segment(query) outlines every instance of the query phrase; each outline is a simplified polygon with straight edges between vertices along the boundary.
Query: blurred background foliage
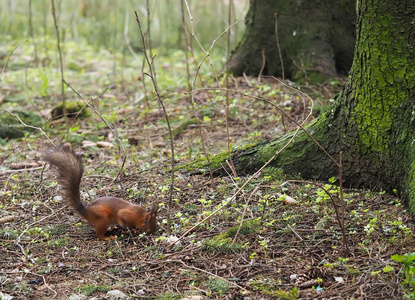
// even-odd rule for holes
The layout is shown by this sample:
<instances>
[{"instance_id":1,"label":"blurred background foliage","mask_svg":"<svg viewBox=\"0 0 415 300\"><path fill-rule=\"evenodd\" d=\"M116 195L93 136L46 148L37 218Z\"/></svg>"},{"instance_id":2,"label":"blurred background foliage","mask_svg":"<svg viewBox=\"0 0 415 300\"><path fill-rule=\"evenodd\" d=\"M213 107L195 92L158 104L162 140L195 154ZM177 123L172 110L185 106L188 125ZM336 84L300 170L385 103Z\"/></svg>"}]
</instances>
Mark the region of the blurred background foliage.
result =
<instances>
[{"instance_id":1,"label":"blurred background foliage","mask_svg":"<svg viewBox=\"0 0 415 300\"><path fill-rule=\"evenodd\" d=\"M191 35L191 24L186 2L167 0L128 0L124 1L110 0L55 0L57 20L59 27L65 77L73 86L81 88L84 94L96 94L100 89L111 85L119 89L124 89L141 80L143 61L141 39L134 12L137 11L143 30L147 32L148 22L147 16L149 11L151 40L146 41L148 49L151 41L152 55L156 55L155 64L160 88L182 88L187 85L186 66L190 66L190 76L195 74L197 67L205 55ZM52 15L50 0L0 0L0 63L2 67L7 63L6 71L0 79L4 94L3 100L10 103L21 100L31 101L35 98L47 98L59 94L60 84L59 57L57 46L56 32ZM204 49L208 51L212 43L228 27L229 2L225 0L187 0L196 34ZM216 43L209 56L216 70L222 68L228 54L227 35L223 35ZM232 22L244 19L248 6L248 0L235 0L231 6ZM230 40L231 48L235 47L243 34L244 21L232 27ZM212 77L212 69L206 59L200 71L207 78ZM188 39L188 48L192 49L186 61L185 48L185 35ZM186 35L183 27L187 28Z\"/></svg>"},{"instance_id":2,"label":"blurred background foliage","mask_svg":"<svg viewBox=\"0 0 415 300\"><path fill-rule=\"evenodd\" d=\"M149 94L151 98L151 80L141 73L147 71L147 67L143 67L142 43L134 11L137 11L143 30L147 32L150 23L150 35L147 35L147 50L151 42L152 51L155 61L158 85L164 95L169 94L172 90L185 88L195 75L199 64L205 55L191 35L193 24L198 40L207 51L215 40L215 46L209 53L212 64L217 72L222 68L229 52L226 34L219 38L229 25L228 16L230 8L232 13L232 24L236 20L243 20L249 5L248 0L234 0L231 6L229 0L190 0L186 2L177 0L127 0L123 1L111 0L54 0L62 50L65 79L85 97L96 97L106 89L111 93L109 100L100 100L96 102L103 110L124 105L140 105ZM19 115L26 123L39 126L39 122L33 123L36 118L32 114L41 115L47 119L50 110L61 102L61 81L56 33L51 7L51 0L0 0L0 67L7 66L0 75L0 109L6 109ZM23 136L22 125L14 118L2 111L2 117L10 119L10 122L1 121L0 130L16 127L16 136ZM234 48L242 36L244 29L244 22L240 22L231 28L230 49ZM214 81L213 69L205 59L200 69L205 82ZM66 88L66 100L70 102L80 100L76 94ZM186 37L189 52L187 58L185 53ZM143 91L142 86L146 81L149 88ZM188 79L186 70L188 66L191 78ZM124 99L120 104L114 101ZM189 22L192 15L193 23Z\"/></svg>"},{"instance_id":3,"label":"blurred background foliage","mask_svg":"<svg viewBox=\"0 0 415 300\"><path fill-rule=\"evenodd\" d=\"M147 16L150 11L151 46L158 49L159 55L168 55L175 49L183 49L184 45L183 37L182 6L179 0L127 0L123 1L109 0L55 0L56 10L62 41L84 42L92 46L97 50L103 48L113 52L123 50L126 46L126 40L124 35L125 33L136 51L141 47L138 30L133 10L137 10L142 25L145 31L148 23ZM30 38L32 29L34 37L56 36L51 11L51 0L0 0L1 9L0 14L0 32L4 35L2 40L8 40ZM189 0L188 2L193 19L196 34L204 47L209 47L212 42L228 25L229 2L225 0ZM233 1L232 12L234 21L243 19L248 8L248 0ZM232 29L231 44L234 45L239 40L243 31L243 21ZM216 48L226 49L226 38L222 38L217 44ZM187 26L190 26L188 13L185 3L183 8Z\"/></svg>"}]
</instances>

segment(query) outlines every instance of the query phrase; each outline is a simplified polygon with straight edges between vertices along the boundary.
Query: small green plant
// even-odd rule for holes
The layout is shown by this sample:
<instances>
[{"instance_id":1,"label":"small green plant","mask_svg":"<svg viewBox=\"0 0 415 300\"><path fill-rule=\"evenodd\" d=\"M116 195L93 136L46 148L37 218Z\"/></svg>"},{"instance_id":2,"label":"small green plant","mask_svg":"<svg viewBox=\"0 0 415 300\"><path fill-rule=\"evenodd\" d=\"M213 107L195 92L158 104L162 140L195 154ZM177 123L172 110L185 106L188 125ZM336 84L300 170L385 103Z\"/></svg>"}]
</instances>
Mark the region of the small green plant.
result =
<instances>
[{"instance_id":1,"label":"small green plant","mask_svg":"<svg viewBox=\"0 0 415 300\"><path fill-rule=\"evenodd\" d=\"M47 97L49 93L49 78L51 74L50 69L46 68L42 68L44 69L35 69L35 71L37 74L38 79L40 79L41 83L37 88L34 88L35 91L37 89L42 97Z\"/></svg>"},{"instance_id":2,"label":"small green plant","mask_svg":"<svg viewBox=\"0 0 415 300\"><path fill-rule=\"evenodd\" d=\"M192 216L188 218L184 217L180 217L180 222L181 222L183 227L184 227L188 226L191 221L193 218Z\"/></svg>"},{"instance_id":3,"label":"small green plant","mask_svg":"<svg viewBox=\"0 0 415 300\"><path fill-rule=\"evenodd\" d=\"M408 293L404 296L408 299L415 299L415 262L414 264L415 258L415 252L410 252L412 253L407 253L403 255L396 254L391 256L391 259L399 263L403 263L403 272L405 277L402 283L402 285L406 291Z\"/></svg>"},{"instance_id":4,"label":"small green plant","mask_svg":"<svg viewBox=\"0 0 415 300\"><path fill-rule=\"evenodd\" d=\"M21 282L19 283L11 289L15 290L13 291L18 291L27 292L31 290L30 287L31 286L26 283L28 282Z\"/></svg>"},{"instance_id":5,"label":"small green plant","mask_svg":"<svg viewBox=\"0 0 415 300\"><path fill-rule=\"evenodd\" d=\"M87 296L89 296L95 292L95 291L102 292L107 292L112 289L108 286L100 285L94 286L96 285L85 285L80 287L80 291Z\"/></svg>"},{"instance_id":6,"label":"small green plant","mask_svg":"<svg viewBox=\"0 0 415 300\"><path fill-rule=\"evenodd\" d=\"M364 231L366 232L369 237L373 231L377 228L376 222L378 221L377 217L372 218L369 222L369 224L364 227Z\"/></svg>"},{"instance_id":7,"label":"small green plant","mask_svg":"<svg viewBox=\"0 0 415 300\"><path fill-rule=\"evenodd\" d=\"M340 264L346 264L349 260L349 258L345 258L339 257L338 259Z\"/></svg>"},{"instance_id":8,"label":"small green plant","mask_svg":"<svg viewBox=\"0 0 415 300\"><path fill-rule=\"evenodd\" d=\"M166 292L162 294L157 296L158 299L163 300L178 300L182 298L182 296L180 294L172 292Z\"/></svg>"},{"instance_id":9,"label":"small green plant","mask_svg":"<svg viewBox=\"0 0 415 300\"><path fill-rule=\"evenodd\" d=\"M207 200L203 198L199 199L198 198L198 202L199 202L204 206L202 207L207 208L211 206L212 204L212 200Z\"/></svg>"},{"instance_id":10,"label":"small green plant","mask_svg":"<svg viewBox=\"0 0 415 300\"><path fill-rule=\"evenodd\" d=\"M55 266L53 264L49 263L46 267L39 269L38 273L41 274L47 274L51 272L54 268ZM41 262L38 260L37 262L40 264Z\"/></svg>"},{"instance_id":11,"label":"small green plant","mask_svg":"<svg viewBox=\"0 0 415 300\"><path fill-rule=\"evenodd\" d=\"M119 267L114 267L112 268L111 268L108 270L109 272L114 274L119 273L120 273L122 269Z\"/></svg>"},{"instance_id":12,"label":"small green plant","mask_svg":"<svg viewBox=\"0 0 415 300\"><path fill-rule=\"evenodd\" d=\"M115 124L116 120L117 112L115 111L116 112L112 112L108 115L104 115L104 118L111 122L113 124Z\"/></svg>"},{"instance_id":13,"label":"small green plant","mask_svg":"<svg viewBox=\"0 0 415 300\"><path fill-rule=\"evenodd\" d=\"M0 229L0 237L2 237L4 239L8 239L12 240L17 238L19 235L20 234L18 230L14 230L9 228L3 228L5 229Z\"/></svg>"},{"instance_id":14,"label":"small green plant","mask_svg":"<svg viewBox=\"0 0 415 300\"><path fill-rule=\"evenodd\" d=\"M263 175L266 182L281 181L285 180L286 178L286 176L284 172L281 168L270 167L266 167L263 172Z\"/></svg>"},{"instance_id":15,"label":"small green plant","mask_svg":"<svg viewBox=\"0 0 415 300\"><path fill-rule=\"evenodd\" d=\"M254 233L256 233L260 231L262 227L259 219L256 219L252 220L244 221L241 226L239 224L229 229L224 233L224 237L234 237L240 226L239 234L244 235L248 235Z\"/></svg>"},{"instance_id":16,"label":"small green plant","mask_svg":"<svg viewBox=\"0 0 415 300\"><path fill-rule=\"evenodd\" d=\"M386 266L381 270L385 273L389 273L393 271L394 269L392 266L388 265L389 266Z\"/></svg>"},{"instance_id":17,"label":"small green plant","mask_svg":"<svg viewBox=\"0 0 415 300\"><path fill-rule=\"evenodd\" d=\"M399 231L404 233L405 236L411 236L411 230L406 224L405 226L401 220L397 220L393 221L388 221L388 224L392 225L395 228L390 231L393 233L395 233Z\"/></svg>"},{"instance_id":18,"label":"small green plant","mask_svg":"<svg viewBox=\"0 0 415 300\"><path fill-rule=\"evenodd\" d=\"M39 227L32 227L34 228L29 228L27 231L30 235L35 236L39 235L43 236L47 238L49 237L49 233L44 231L43 228Z\"/></svg>"},{"instance_id":19,"label":"small green plant","mask_svg":"<svg viewBox=\"0 0 415 300\"><path fill-rule=\"evenodd\" d=\"M295 287L288 291L284 290L279 287L281 283L276 281L275 279L262 276L258 276L257 278L249 281L247 284L256 290L258 290L267 295L277 297L277 299L292 300L297 299L299 290Z\"/></svg>"},{"instance_id":20,"label":"small green plant","mask_svg":"<svg viewBox=\"0 0 415 300\"><path fill-rule=\"evenodd\" d=\"M265 249L269 248L268 247L269 239L266 239L260 236L257 237L259 238L258 242L261 246L262 247Z\"/></svg>"},{"instance_id":21,"label":"small green plant","mask_svg":"<svg viewBox=\"0 0 415 300\"><path fill-rule=\"evenodd\" d=\"M243 247L241 244L232 244L232 242L231 238L225 238L219 235L212 238L204 241L202 250L207 251L213 252L214 253L221 252L232 253L236 253L241 252L241 251Z\"/></svg>"},{"instance_id":22,"label":"small green plant","mask_svg":"<svg viewBox=\"0 0 415 300\"><path fill-rule=\"evenodd\" d=\"M229 283L221 279L217 278L212 278L214 279L211 279L206 282L206 286L212 291L217 292L222 295L222 294L227 292L228 291L230 287Z\"/></svg>"},{"instance_id":23,"label":"small green plant","mask_svg":"<svg viewBox=\"0 0 415 300\"><path fill-rule=\"evenodd\" d=\"M50 226L51 225L45 226L45 229L49 232L50 236L56 236L60 237L65 234L68 227L68 225L64 224L56 224L58 225Z\"/></svg>"},{"instance_id":24,"label":"small green plant","mask_svg":"<svg viewBox=\"0 0 415 300\"><path fill-rule=\"evenodd\" d=\"M251 143L256 143L260 141L261 141L262 135L262 133L260 132L255 131L251 133L249 133L249 135L251 139Z\"/></svg>"},{"instance_id":25,"label":"small green plant","mask_svg":"<svg viewBox=\"0 0 415 300\"><path fill-rule=\"evenodd\" d=\"M360 275L362 272L359 267L354 267L346 265L346 269L349 274L354 275Z\"/></svg>"},{"instance_id":26,"label":"small green plant","mask_svg":"<svg viewBox=\"0 0 415 300\"><path fill-rule=\"evenodd\" d=\"M318 197L315 199L316 203L326 203L329 199L330 201L330 196L326 193L333 194L338 194L340 190L340 187L333 185L333 183L337 180L333 177L328 180L331 184L326 184L324 185L324 189L318 189L317 192Z\"/></svg>"},{"instance_id":27,"label":"small green plant","mask_svg":"<svg viewBox=\"0 0 415 300\"><path fill-rule=\"evenodd\" d=\"M66 246L70 244L70 239L66 237L61 237L63 238L59 238L53 241L49 241L48 244L48 245L52 245L52 247L62 247Z\"/></svg>"}]
</instances>

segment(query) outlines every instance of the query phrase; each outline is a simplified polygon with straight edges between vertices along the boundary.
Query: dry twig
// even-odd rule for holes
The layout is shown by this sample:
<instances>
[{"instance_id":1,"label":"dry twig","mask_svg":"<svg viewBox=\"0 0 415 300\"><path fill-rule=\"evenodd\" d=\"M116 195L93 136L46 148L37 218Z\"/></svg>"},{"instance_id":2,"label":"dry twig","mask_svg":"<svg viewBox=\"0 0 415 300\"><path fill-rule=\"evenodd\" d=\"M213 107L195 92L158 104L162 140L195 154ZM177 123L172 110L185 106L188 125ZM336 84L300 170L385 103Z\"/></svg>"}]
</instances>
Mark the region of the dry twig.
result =
<instances>
[{"instance_id":1,"label":"dry twig","mask_svg":"<svg viewBox=\"0 0 415 300\"><path fill-rule=\"evenodd\" d=\"M169 118L163 101L160 95L156 79L154 75L153 64L154 57L151 57L151 61L147 53L145 36L142 29L137 12L135 10L136 21L138 25L143 45L143 49L142 50L146 61L149 68L149 73L145 73L152 81L153 87L159 103L163 111L166 121L168 128L170 138L171 154L171 180L169 196L168 208L167 223L167 227L168 235L172 234L171 233L171 228L170 209L172 204L172 200L174 185L174 175L175 177L174 170L175 161L174 148L174 143L172 131Z\"/></svg>"}]
</instances>

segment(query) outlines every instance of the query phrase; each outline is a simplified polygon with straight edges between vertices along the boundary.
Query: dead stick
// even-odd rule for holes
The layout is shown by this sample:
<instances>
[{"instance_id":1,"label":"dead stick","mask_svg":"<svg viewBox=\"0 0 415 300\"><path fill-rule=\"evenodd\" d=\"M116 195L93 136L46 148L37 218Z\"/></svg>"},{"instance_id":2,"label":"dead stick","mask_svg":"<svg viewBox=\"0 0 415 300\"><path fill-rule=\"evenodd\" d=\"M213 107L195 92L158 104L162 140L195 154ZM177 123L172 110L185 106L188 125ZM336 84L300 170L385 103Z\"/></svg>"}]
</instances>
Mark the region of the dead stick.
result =
<instances>
[{"instance_id":1,"label":"dead stick","mask_svg":"<svg viewBox=\"0 0 415 300\"><path fill-rule=\"evenodd\" d=\"M301 240L303 240L301 236L288 224L289 225L287 225L290 230Z\"/></svg>"}]
</instances>

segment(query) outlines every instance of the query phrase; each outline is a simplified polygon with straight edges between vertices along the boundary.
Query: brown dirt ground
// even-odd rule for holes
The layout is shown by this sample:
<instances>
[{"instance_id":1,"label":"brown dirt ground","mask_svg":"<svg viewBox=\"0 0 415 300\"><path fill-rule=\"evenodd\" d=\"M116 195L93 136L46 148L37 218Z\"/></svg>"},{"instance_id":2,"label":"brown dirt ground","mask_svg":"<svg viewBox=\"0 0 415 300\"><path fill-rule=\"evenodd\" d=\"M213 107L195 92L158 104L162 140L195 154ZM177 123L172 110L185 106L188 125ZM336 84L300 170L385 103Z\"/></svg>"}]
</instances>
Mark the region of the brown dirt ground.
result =
<instances>
[{"instance_id":1,"label":"brown dirt ground","mask_svg":"<svg viewBox=\"0 0 415 300\"><path fill-rule=\"evenodd\" d=\"M159 212L159 231L145 236L134 230L115 226L109 234L118 236L115 240L101 241L96 238L93 229L57 198L56 171L49 168L19 172L11 170L11 159L2 162L10 170L0 172L0 218L9 217L14 219L0 224L0 291L19 299L62 299L74 294L105 299L109 290L118 290L136 299L177 299L191 295L200 295L208 299L277 299L297 286L299 299L402 299L404 291L401 285L400 266L390 260L391 254L412 252L415 245L410 216L395 196L364 190L345 190L345 220L349 253L344 252L341 232L332 204L316 185L290 182L283 187L279 185L289 178L275 170L267 170L247 186L242 193L218 214L186 236L173 248L159 236L167 236L166 220L170 178L170 149L163 114L157 109L136 113L127 108L119 108L117 130L133 147L127 147L127 159L123 176L114 181L122 163L120 150L92 148L81 150L85 155L86 174L82 182L82 195L86 203L92 198L109 195L121 197L149 208L153 200L162 203ZM176 173L171 211L173 235L178 237L212 211L235 192L250 177L243 174L235 181L229 177L188 176L184 173ZM280 114L270 105L232 93L232 101L229 129L233 146L274 138L295 125L285 118L283 128ZM210 154L226 149L226 130L224 125L223 108L211 100L219 95L205 90L195 95L199 110L211 109L210 116L201 126L205 145ZM292 117L300 121L309 109L308 99L268 78L264 82L282 93L271 96L250 81L239 77L233 82L236 89L248 90L251 95L265 96L284 106ZM175 137L176 163L183 164L203 155L197 125L192 124ZM2 158L23 156L22 163L37 162L47 145L45 141L39 143L23 141L10 151L3 151ZM176 104L165 102L175 128L192 115L187 97L181 97ZM242 218L246 220L260 219L253 232L240 231L237 235L221 241L216 236L239 224ZM101 135L106 142L117 143L108 129L96 130L94 123L84 120L78 125L86 136ZM302 87L318 103L336 94L333 86ZM280 195L288 195L297 200L298 205L288 206L281 201ZM327 187L338 203L338 187ZM388 265L394 267L388 273L382 270Z\"/></svg>"}]
</instances>

